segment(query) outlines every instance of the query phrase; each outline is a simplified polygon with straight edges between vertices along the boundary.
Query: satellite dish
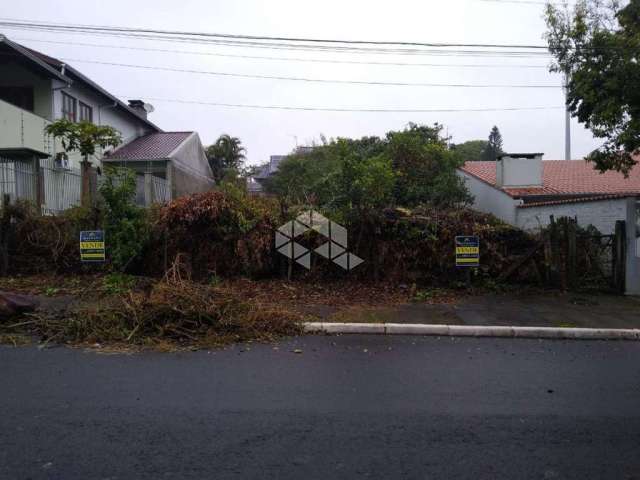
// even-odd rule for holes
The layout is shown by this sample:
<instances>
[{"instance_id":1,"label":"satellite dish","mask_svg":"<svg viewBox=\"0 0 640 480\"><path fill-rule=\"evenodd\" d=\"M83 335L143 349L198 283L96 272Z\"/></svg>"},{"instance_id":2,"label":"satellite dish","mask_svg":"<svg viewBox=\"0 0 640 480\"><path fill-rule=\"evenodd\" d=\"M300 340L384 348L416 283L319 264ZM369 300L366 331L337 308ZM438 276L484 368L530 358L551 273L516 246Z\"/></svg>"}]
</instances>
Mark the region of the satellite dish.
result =
<instances>
[{"instance_id":1,"label":"satellite dish","mask_svg":"<svg viewBox=\"0 0 640 480\"><path fill-rule=\"evenodd\" d=\"M151 113L155 111L155 107L152 104L148 103L144 103L144 107L143 105L144 110L148 113Z\"/></svg>"}]
</instances>

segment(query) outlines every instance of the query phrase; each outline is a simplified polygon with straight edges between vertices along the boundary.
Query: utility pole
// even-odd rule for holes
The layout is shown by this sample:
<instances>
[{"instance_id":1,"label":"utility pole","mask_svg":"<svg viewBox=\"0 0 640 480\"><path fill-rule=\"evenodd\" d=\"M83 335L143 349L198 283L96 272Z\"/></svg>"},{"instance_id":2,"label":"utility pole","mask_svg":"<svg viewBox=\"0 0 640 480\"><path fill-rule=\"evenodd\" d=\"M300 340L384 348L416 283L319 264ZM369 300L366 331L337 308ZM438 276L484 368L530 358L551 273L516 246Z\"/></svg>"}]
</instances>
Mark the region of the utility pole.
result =
<instances>
[{"instance_id":1,"label":"utility pole","mask_svg":"<svg viewBox=\"0 0 640 480\"><path fill-rule=\"evenodd\" d=\"M571 117L569 109L568 100L568 75L565 75L564 89L565 95L565 160L571 160L571 129L570 125Z\"/></svg>"}]
</instances>

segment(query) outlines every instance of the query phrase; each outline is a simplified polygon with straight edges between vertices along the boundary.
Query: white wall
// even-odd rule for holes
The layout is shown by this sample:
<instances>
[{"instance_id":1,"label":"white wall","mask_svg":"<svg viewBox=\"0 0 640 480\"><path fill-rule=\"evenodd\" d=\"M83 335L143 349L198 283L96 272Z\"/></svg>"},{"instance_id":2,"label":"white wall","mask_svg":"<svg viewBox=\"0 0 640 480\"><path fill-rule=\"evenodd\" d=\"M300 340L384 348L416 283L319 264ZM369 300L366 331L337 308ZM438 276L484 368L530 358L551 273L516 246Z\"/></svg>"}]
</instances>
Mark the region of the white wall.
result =
<instances>
[{"instance_id":1,"label":"white wall","mask_svg":"<svg viewBox=\"0 0 640 480\"><path fill-rule=\"evenodd\" d=\"M577 217L578 224L583 227L593 224L602 234L612 234L615 230L615 224L617 220L626 220L627 212L627 199L616 199L574 203L569 203L522 208L517 208L517 226L525 230L535 230L548 225L552 214L556 220L560 217Z\"/></svg>"},{"instance_id":2,"label":"white wall","mask_svg":"<svg viewBox=\"0 0 640 480\"><path fill-rule=\"evenodd\" d=\"M114 103L103 96L93 92L89 89L82 86L77 83L73 84L69 89L56 90L54 94L54 106L55 120L62 117L62 91L93 108L93 119L94 123L104 125L109 125L117 129L121 133L125 143L143 134L146 130L143 126L142 122L133 118L130 114L123 112L121 108L113 108Z\"/></svg>"},{"instance_id":3,"label":"white wall","mask_svg":"<svg viewBox=\"0 0 640 480\"><path fill-rule=\"evenodd\" d=\"M520 201L514 199L505 193L482 181L458 169L458 175L463 178L466 186L469 191L474 198L473 208L482 212L495 214L495 216L512 225L516 225L516 205L520 204Z\"/></svg>"},{"instance_id":4,"label":"white wall","mask_svg":"<svg viewBox=\"0 0 640 480\"><path fill-rule=\"evenodd\" d=\"M134 139L151 131L142 121L137 119L132 115L124 111L119 107L113 108L114 102L86 87L79 80L69 88L59 89L55 90L53 94L54 115L56 120L62 117L62 91L74 97L78 102L82 102L93 108L93 123L100 125L108 125L118 130L122 134L123 143L127 143ZM91 163L98 164L99 162L94 158ZM70 159L75 162L75 156ZM74 167L79 167L79 165L71 165ZM78 115L79 113L79 103L78 105Z\"/></svg>"},{"instance_id":5,"label":"white wall","mask_svg":"<svg viewBox=\"0 0 640 480\"><path fill-rule=\"evenodd\" d=\"M627 258L625 271L626 279L626 293L630 295L640 295L640 207L635 203L640 199L632 198L625 199L627 209L626 213L627 253Z\"/></svg>"},{"instance_id":6,"label":"white wall","mask_svg":"<svg viewBox=\"0 0 640 480\"><path fill-rule=\"evenodd\" d=\"M505 156L496 162L496 184L500 186L538 186L542 185L542 156L539 155L534 158L526 158Z\"/></svg>"}]
</instances>

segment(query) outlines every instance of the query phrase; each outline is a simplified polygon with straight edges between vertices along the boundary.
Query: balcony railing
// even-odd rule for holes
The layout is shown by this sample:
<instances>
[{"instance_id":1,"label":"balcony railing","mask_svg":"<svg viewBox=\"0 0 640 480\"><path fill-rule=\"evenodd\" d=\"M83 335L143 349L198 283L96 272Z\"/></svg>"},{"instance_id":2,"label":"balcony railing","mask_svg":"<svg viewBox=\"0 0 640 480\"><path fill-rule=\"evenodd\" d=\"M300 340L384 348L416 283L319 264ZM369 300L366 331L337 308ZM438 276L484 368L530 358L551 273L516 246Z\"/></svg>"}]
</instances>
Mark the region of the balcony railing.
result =
<instances>
[{"instance_id":1,"label":"balcony railing","mask_svg":"<svg viewBox=\"0 0 640 480\"><path fill-rule=\"evenodd\" d=\"M50 122L44 118L22 109L0 99L0 148L27 148L43 152L51 155L55 155L55 146L52 138L44 133L44 129Z\"/></svg>"},{"instance_id":2,"label":"balcony railing","mask_svg":"<svg viewBox=\"0 0 640 480\"><path fill-rule=\"evenodd\" d=\"M52 122L46 119L26 110L20 108L0 99L0 148L4 149L27 148L45 153L49 155L53 158L59 152L63 152L64 150L59 139L55 139L51 136L46 134L44 128ZM78 169L81 159L79 154L74 153L69 155L69 165Z\"/></svg>"}]
</instances>

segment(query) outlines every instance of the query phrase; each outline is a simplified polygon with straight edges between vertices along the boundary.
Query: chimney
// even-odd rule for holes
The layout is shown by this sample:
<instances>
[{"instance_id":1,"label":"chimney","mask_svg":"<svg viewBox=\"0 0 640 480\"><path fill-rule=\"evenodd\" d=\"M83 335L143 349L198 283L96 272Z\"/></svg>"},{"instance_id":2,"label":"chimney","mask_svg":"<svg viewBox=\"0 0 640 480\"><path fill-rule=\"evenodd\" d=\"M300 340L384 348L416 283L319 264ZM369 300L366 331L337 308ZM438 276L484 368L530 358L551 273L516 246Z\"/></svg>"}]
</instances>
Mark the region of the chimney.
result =
<instances>
[{"instance_id":1,"label":"chimney","mask_svg":"<svg viewBox=\"0 0 640 480\"><path fill-rule=\"evenodd\" d=\"M498 156L496 163L496 185L500 187L525 187L542 186L542 172L543 168L542 163L542 159L543 153L506 153Z\"/></svg>"},{"instance_id":2,"label":"chimney","mask_svg":"<svg viewBox=\"0 0 640 480\"><path fill-rule=\"evenodd\" d=\"M141 116L146 119L147 117L148 112L146 108L145 107L145 102L141 100L137 99L133 100L129 100L128 102L128 106L135 111Z\"/></svg>"}]
</instances>

